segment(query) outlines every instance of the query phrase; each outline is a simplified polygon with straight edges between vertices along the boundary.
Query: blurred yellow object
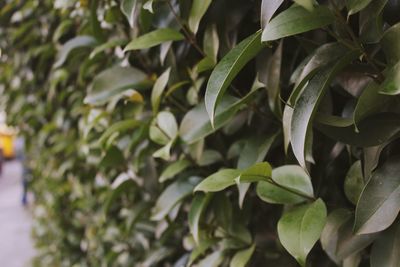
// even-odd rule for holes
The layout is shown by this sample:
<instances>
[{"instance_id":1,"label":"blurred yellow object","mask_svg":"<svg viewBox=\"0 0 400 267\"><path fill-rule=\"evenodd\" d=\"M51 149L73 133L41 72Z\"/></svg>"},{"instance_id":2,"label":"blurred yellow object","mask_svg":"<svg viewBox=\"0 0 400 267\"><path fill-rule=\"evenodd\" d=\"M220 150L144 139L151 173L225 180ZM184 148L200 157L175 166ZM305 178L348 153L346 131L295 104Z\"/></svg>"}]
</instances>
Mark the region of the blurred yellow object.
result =
<instances>
[{"instance_id":1,"label":"blurred yellow object","mask_svg":"<svg viewBox=\"0 0 400 267\"><path fill-rule=\"evenodd\" d=\"M9 159L14 158L15 156L14 145L14 140L15 136L11 134L8 134L0 133L0 146L3 152L3 157Z\"/></svg>"}]
</instances>

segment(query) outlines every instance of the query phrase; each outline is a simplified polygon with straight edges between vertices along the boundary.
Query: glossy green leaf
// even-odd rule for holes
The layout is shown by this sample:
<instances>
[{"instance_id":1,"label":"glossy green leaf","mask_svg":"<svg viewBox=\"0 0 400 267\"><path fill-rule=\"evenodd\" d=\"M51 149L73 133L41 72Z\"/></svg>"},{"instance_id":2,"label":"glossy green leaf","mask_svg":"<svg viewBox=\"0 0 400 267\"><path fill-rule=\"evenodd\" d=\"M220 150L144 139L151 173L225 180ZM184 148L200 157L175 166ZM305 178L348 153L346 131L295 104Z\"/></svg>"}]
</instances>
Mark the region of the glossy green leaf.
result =
<instances>
[{"instance_id":1,"label":"glossy green leaf","mask_svg":"<svg viewBox=\"0 0 400 267\"><path fill-rule=\"evenodd\" d=\"M235 180L241 173L241 171L236 169L223 169L211 175L206 178L199 184L198 184L194 190L195 191L212 192L216 192L224 190L226 188L235 184Z\"/></svg>"},{"instance_id":2,"label":"glossy green leaf","mask_svg":"<svg viewBox=\"0 0 400 267\"><path fill-rule=\"evenodd\" d=\"M376 43L380 41L383 35L384 25L383 18L383 12L388 1L389 0L376 0L371 2L368 6L361 11L359 17L359 34L361 42L370 44L371 43Z\"/></svg>"},{"instance_id":3,"label":"glossy green leaf","mask_svg":"<svg viewBox=\"0 0 400 267\"><path fill-rule=\"evenodd\" d=\"M400 223L396 221L396 223L392 225L389 229L379 236L372 246L371 259L371 267L379 267L383 266L388 267L396 267L400 262Z\"/></svg>"},{"instance_id":4,"label":"glossy green leaf","mask_svg":"<svg viewBox=\"0 0 400 267\"><path fill-rule=\"evenodd\" d=\"M330 10L325 6L318 6L314 8L312 12L309 11L300 6L292 5L290 8L282 12L274 18L267 24L263 30L262 37L262 42L270 41L297 34L309 31L318 28L326 26L330 24L334 21L334 16Z\"/></svg>"},{"instance_id":5,"label":"glossy green leaf","mask_svg":"<svg viewBox=\"0 0 400 267\"><path fill-rule=\"evenodd\" d=\"M196 266L197 267L219 267L222 262L224 258L223 255L222 251L218 250L210 254L200 261Z\"/></svg>"},{"instance_id":6,"label":"glossy green leaf","mask_svg":"<svg viewBox=\"0 0 400 267\"><path fill-rule=\"evenodd\" d=\"M346 1L348 12L349 10L348 14L351 15L357 13L366 7L372 0L348 0Z\"/></svg>"},{"instance_id":7,"label":"glossy green leaf","mask_svg":"<svg viewBox=\"0 0 400 267\"><path fill-rule=\"evenodd\" d=\"M192 5L189 16L188 22L189 28L192 32L196 34L201 20L208 8L212 1L213 0L193 0Z\"/></svg>"},{"instance_id":8,"label":"glossy green leaf","mask_svg":"<svg viewBox=\"0 0 400 267\"><path fill-rule=\"evenodd\" d=\"M170 41L176 41L183 40L185 37L179 32L173 29L167 28L162 28L158 29L140 36L133 40L125 47L124 51L143 49L150 48L157 45Z\"/></svg>"},{"instance_id":9,"label":"glossy green leaf","mask_svg":"<svg viewBox=\"0 0 400 267\"><path fill-rule=\"evenodd\" d=\"M399 159L399 156L390 158L379 168L375 171L363 190L357 204L354 231L359 234L367 234L381 231L389 227L395 220L400 210L400 177L398 174L400 170Z\"/></svg>"},{"instance_id":10,"label":"glossy green leaf","mask_svg":"<svg viewBox=\"0 0 400 267\"><path fill-rule=\"evenodd\" d=\"M193 200L191 206L188 216L189 227L195 241L198 243L200 242L200 228L199 230L201 217L208 205L212 197L212 193L209 193L205 194L196 194L196 195Z\"/></svg>"},{"instance_id":11,"label":"glossy green leaf","mask_svg":"<svg viewBox=\"0 0 400 267\"><path fill-rule=\"evenodd\" d=\"M166 188L161 194L157 200L156 204L152 210L152 214L151 219L156 221L162 219L172 210L174 206L187 196L190 195L193 189L200 179L197 177L191 177L186 180L180 180L173 183Z\"/></svg>"},{"instance_id":12,"label":"glossy green leaf","mask_svg":"<svg viewBox=\"0 0 400 267\"><path fill-rule=\"evenodd\" d=\"M172 178L183 171L191 165L190 161L185 159L183 159L174 162L168 166L168 167L163 170L159 178L159 182L164 182Z\"/></svg>"},{"instance_id":13,"label":"glossy green leaf","mask_svg":"<svg viewBox=\"0 0 400 267\"><path fill-rule=\"evenodd\" d=\"M115 66L105 70L96 76L93 81L90 90L88 94L84 99L84 103L92 105L102 105L106 103L111 100L111 98L123 92L128 89L134 89L141 90L149 88L150 83L145 74L141 71L135 68L129 67L125 67Z\"/></svg>"},{"instance_id":14,"label":"glossy green leaf","mask_svg":"<svg viewBox=\"0 0 400 267\"><path fill-rule=\"evenodd\" d=\"M155 142L163 145L167 144L170 140L174 140L177 137L178 133L178 128L176 120L174 116L171 112L167 111L163 111L159 113L158 113L156 117L153 121L151 126L150 127L150 138Z\"/></svg>"},{"instance_id":15,"label":"glossy green leaf","mask_svg":"<svg viewBox=\"0 0 400 267\"><path fill-rule=\"evenodd\" d=\"M96 39L90 36L77 36L66 42L61 48L57 56L57 60L54 64L54 67L58 68L59 67L63 65L66 61L70 53L76 49L86 47L92 47L96 45L97 43Z\"/></svg>"},{"instance_id":16,"label":"glossy green leaf","mask_svg":"<svg viewBox=\"0 0 400 267\"><path fill-rule=\"evenodd\" d=\"M320 237L322 231L326 221L327 211L324 203L320 198L313 203L295 207L284 214L278 222L278 233L280 241L285 248L298 262L302 267L306 266L306 260L307 256Z\"/></svg>"},{"instance_id":17,"label":"glossy green leaf","mask_svg":"<svg viewBox=\"0 0 400 267\"><path fill-rule=\"evenodd\" d=\"M294 2L295 2L299 5L303 7L309 11L313 11L314 7L314 2L315 4L314 0L294 0Z\"/></svg>"},{"instance_id":18,"label":"glossy green leaf","mask_svg":"<svg viewBox=\"0 0 400 267\"><path fill-rule=\"evenodd\" d=\"M361 161L356 161L350 168L346 175L344 185L344 189L346 196L353 204L357 204L357 202L362 191L364 186L364 180L363 176L362 171Z\"/></svg>"},{"instance_id":19,"label":"glossy green leaf","mask_svg":"<svg viewBox=\"0 0 400 267\"><path fill-rule=\"evenodd\" d=\"M240 175L237 178L237 183L245 183L261 181L266 180L271 177L272 169L269 163L265 162L259 162L242 171Z\"/></svg>"},{"instance_id":20,"label":"glossy green leaf","mask_svg":"<svg viewBox=\"0 0 400 267\"><path fill-rule=\"evenodd\" d=\"M214 69L209 79L206 90L205 97L205 103L206 109L211 121L212 125L215 125L216 109L220 103L224 94L228 87L239 72L246 64L249 61L256 56L263 47L263 45L260 40L261 30L241 41L241 42L230 51L225 56L217 65Z\"/></svg>"},{"instance_id":21,"label":"glossy green leaf","mask_svg":"<svg viewBox=\"0 0 400 267\"><path fill-rule=\"evenodd\" d=\"M308 133L311 129L312 123L311 123L320 102L326 91L329 87L332 80L338 72L342 69L358 55L358 52L350 51L340 60L335 65L322 67L308 83L297 101L294 108L291 125L291 141L294 154L302 167L306 167L305 154L305 147Z\"/></svg>"},{"instance_id":22,"label":"glossy green leaf","mask_svg":"<svg viewBox=\"0 0 400 267\"><path fill-rule=\"evenodd\" d=\"M388 70L386 77L384 81L381 85L381 89L380 92L381 94L392 95L396 95L400 94L400 62L398 63Z\"/></svg>"},{"instance_id":23,"label":"glossy green leaf","mask_svg":"<svg viewBox=\"0 0 400 267\"><path fill-rule=\"evenodd\" d=\"M155 82L153 88L151 96L151 101L153 112L156 114L158 111L161 99L161 97L167 85L169 79L171 68L168 68L166 71L161 74Z\"/></svg>"},{"instance_id":24,"label":"glossy green leaf","mask_svg":"<svg viewBox=\"0 0 400 267\"><path fill-rule=\"evenodd\" d=\"M245 267L250 260L250 259L253 254L255 249L255 245L252 245L252 246L248 248L237 252L233 257L230 263L230 267Z\"/></svg>"}]
</instances>

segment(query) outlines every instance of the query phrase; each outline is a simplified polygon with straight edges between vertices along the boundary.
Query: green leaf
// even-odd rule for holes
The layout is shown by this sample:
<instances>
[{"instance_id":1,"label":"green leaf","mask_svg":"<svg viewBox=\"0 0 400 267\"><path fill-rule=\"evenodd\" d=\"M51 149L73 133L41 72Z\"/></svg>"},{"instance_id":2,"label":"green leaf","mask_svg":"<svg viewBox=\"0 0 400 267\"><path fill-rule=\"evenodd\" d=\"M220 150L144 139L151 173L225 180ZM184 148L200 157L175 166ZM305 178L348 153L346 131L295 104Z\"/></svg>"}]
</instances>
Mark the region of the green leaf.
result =
<instances>
[{"instance_id":1,"label":"green leaf","mask_svg":"<svg viewBox=\"0 0 400 267\"><path fill-rule=\"evenodd\" d=\"M115 146L111 146L106 152L99 165L104 168L115 167L123 165L125 163L125 159L123 154L121 150L117 147Z\"/></svg>"},{"instance_id":2,"label":"green leaf","mask_svg":"<svg viewBox=\"0 0 400 267\"><path fill-rule=\"evenodd\" d=\"M282 12L270 21L265 27L262 34L262 42L270 41L293 35L299 34L305 32L315 29L323 27L330 24L334 21L335 17L331 12L326 6L316 6L312 12L307 10L300 6L292 5L290 8Z\"/></svg>"},{"instance_id":3,"label":"green leaf","mask_svg":"<svg viewBox=\"0 0 400 267\"><path fill-rule=\"evenodd\" d=\"M256 91L250 91L246 96L241 99L236 98L228 95L224 96L219 104L215 114L214 124L212 128L212 126L206 110L205 104L206 103L202 102L195 107L186 114L183 119L180 126L179 132L182 139L185 143L191 144L213 133L228 123L233 117L240 108L242 108L245 103L251 99Z\"/></svg>"},{"instance_id":4,"label":"green leaf","mask_svg":"<svg viewBox=\"0 0 400 267\"><path fill-rule=\"evenodd\" d=\"M167 111L163 111L159 113L158 113L156 117L152 122L150 129L149 136L150 134L150 139L155 142L162 145L165 145L176 138L178 134L178 128L176 120L174 116L171 112Z\"/></svg>"},{"instance_id":5,"label":"green leaf","mask_svg":"<svg viewBox=\"0 0 400 267\"><path fill-rule=\"evenodd\" d=\"M217 58L219 47L219 40L217 28L215 24L210 24L212 25L208 25L205 31L204 35L203 44L203 48L204 52L207 56L207 58L210 58L214 64L217 62Z\"/></svg>"},{"instance_id":6,"label":"green leaf","mask_svg":"<svg viewBox=\"0 0 400 267\"><path fill-rule=\"evenodd\" d=\"M320 198L313 203L295 207L282 216L278 223L278 233L280 241L285 248L298 262L301 266L305 267L306 263L306 257L320 237L322 231L326 221L327 211L324 203Z\"/></svg>"},{"instance_id":7,"label":"green leaf","mask_svg":"<svg viewBox=\"0 0 400 267\"><path fill-rule=\"evenodd\" d=\"M201 217L208 205L212 197L212 193L208 193L206 194L196 194L192 202L190 210L188 216L189 227L195 241L195 242L199 244L200 242L199 226Z\"/></svg>"},{"instance_id":8,"label":"green leaf","mask_svg":"<svg viewBox=\"0 0 400 267\"><path fill-rule=\"evenodd\" d=\"M238 184L243 183L255 182L260 181L264 181L271 177L272 169L269 163L267 162L259 162L242 171L240 175L237 177L236 181Z\"/></svg>"},{"instance_id":9,"label":"green leaf","mask_svg":"<svg viewBox=\"0 0 400 267\"><path fill-rule=\"evenodd\" d=\"M188 22L189 29L195 34L196 34L202 17L203 17L212 1L213 0L193 0L192 6L190 12Z\"/></svg>"},{"instance_id":10,"label":"green leaf","mask_svg":"<svg viewBox=\"0 0 400 267\"><path fill-rule=\"evenodd\" d=\"M305 154L305 150L307 135L311 129L312 124L312 120L315 114L319 104L335 75L357 56L359 52L350 51L334 65L322 67L308 83L296 103L293 112L291 126L291 141L294 154L302 167L306 167Z\"/></svg>"},{"instance_id":11,"label":"green leaf","mask_svg":"<svg viewBox=\"0 0 400 267\"><path fill-rule=\"evenodd\" d=\"M186 180L180 180L173 183L166 188L161 194L157 200L155 206L152 210L151 220L157 220L155 221L161 220L171 211L176 204L183 200L186 196L190 195L193 189L198 182L200 177L190 177Z\"/></svg>"},{"instance_id":12,"label":"green leaf","mask_svg":"<svg viewBox=\"0 0 400 267\"><path fill-rule=\"evenodd\" d=\"M374 172L362 192L357 205L355 218L354 231L358 234L366 234L381 231L389 227L395 220L400 210L400 176L398 175L400 171L400 156L396 156L390 158L379 168Z\"/></svg>"},{"instance_id":13,"label":"green leaf","mask_svg":"<svg viewBox=\"0 0 400 267\"><path fill-rule=\"evenodd\" d=\"M196 267L219 267L222 262L224 258L223 255L222 251L218 250L210 254L203 259L198 263L197 263Z\"/></svg>"},{"instance_id":14,"label":"green leaf","mask_svg":"<svg viewBox=\"0 0 400 267\"><path fill-rule=\"evenodd\" d=\"M120 121L115 123L108 128L107 129L101 136L98 141L101 146L105 144L110 136L127 130L135 128L141 125L143 123L142 122L135 120L131 119L127 119L127 120Z\"/></svg>"},{"instance_id":15,"label":"green leaf","mask_svg":"<svg viewBox=\"0 0 400 267\"><path fill-rule=\"evenodd\" d=\"M168 68L167 70L160 75L154 84L151 96L151 102L154 115L158 112L159 107L161 99L161 96L167 85L169 79L170 73L171 68Z\"/></svg>"},{"instance_id":16,"label":"green leaf","mask_svg":"<svg viewBox=\"0 0 400 267\"><path fill-rule=\"evenodd\" d=\"M313 189L310 178L306 172L300 167L295 165L286 165L274 169L272 172L272 181L264 182L259 182L257 186L257 195L264 201L269 203L278 204L293 204L300 203L313 198Z\"/></svg>"},{"instance_id":17,"label":"green leaf","mask_svg":"<svg viewBox=\"0 0 400 267\"><path fill-rule=\"evenodd\" d=\"M369 116L358 124L358 132L355 130L353 125L346 127L339 127L320 124L315 124L316 128L329 137L337 141L338 141L355 146L362 147L369 147L382 144L394 138L399 134L400 128L400 116L390 113L381 113Z\"/></svg>"},{"instance_id":18,"label":"green leaf","mask_svg":"<svg viewBox=\"0 0 400 267\"><path fill-rule=\"evenodd\" d=\"M76 36L65 43L61 48L61 49L58 54L56 62L54 63L54 67L57 68L63 65L66 61L69 55L73 50L84 47L92 47L96 45L97 43L96 39L90 36Z\"/></svg>"},{"instance_id":19,"label":"green leaf","mask_svg":"<svg viewBox=\"0 0 400 267\"><path fill-rule=\"evenodd\" d=\"M372 81L363 91L358 100L353 114L354 122L357 126L360 121L361 121L372 114L382 112L389 102L393 100L390 96L386 96L378 93L380 85Z\"/></svg>"},{"instance_id":20,"label":"green leaf","mask_svg":"<svg viewBox=\"0 0 400 267\"><path fill-rule=\"evenodd\" d=\"M336 254L339 235L339 230L341 226L345 223L351 218L352 214L351 212L345 209L340 208L335 210L328 215L327 221L323 230L321 234L321 244L323 249L334 262L339 265L340 261Z\"/></svg>"},{"instance_id":21,"label":"green leaf","mask_svg":"<svg viewBox=\"0 0 400 267\"><path fill-rule=\"evenodd\" d=\"M206 149L208 150L204 150L200 158L198 159L197 164L200 166L205 166L210 165L223 160L223 158L221 154L217 151L216 150Z\"/></svg>"},{"instance_id":22,"label":"green leaf","mask_svg":"<svg viewBox=\"0 0 400 267\"><path fill-rule=\"evenodd\" d=\"M233 257L230 263L230 267L245 267L246 265L249 261L254 252L255 248L255 245L252 245L252 246L248 248L237 252Z\"/></svg>"},{"instance_id":23,"label":"green leaf","mask_svg":"<svg viewBox=\"0 0 400 267\"><path fill-rule=\"evenodd\" d=\"M303 7L309 11L312 12L314 9L314 0L294 0L294 2L295 2L299 5Z\"/></svg>"},{"instance_id":24,"label":"green leaf","mask_svg":"<svg viewBox=\"0 0 400 267\"><path fill-rule=\"evenodd\" d=\"M379 236L372 246L371 258L370 263L371 261L371 267L396 267L400 262L400 223L396 221L396 223L392 225L389 229Z\"/></svg>"},{"instance_id":25,"label":"green leaf","mask_svg":"<svg viewBox=\"0 0 400 267\"><path fill-rule=\"evenodd\" d=\"M195 191L212 192L216 192L224 190L226 188L235 184L235 180L241 173L241 171L236 169L223 169L211 175L206 178L199 184L198 184L194 190Z\"/></svg>"},{"instance_id":26,"label":"green leaf","mask_svg":"<svg viewBox=\"0 0 400 267\"><path fill-rule=\"evenodd\" d=\"M379 93L387 95L396 95L400 94L400 62L399 62L388 70L386 77L384 81L381 85L381 89Z\"/></svg>"},{"instance_id":27,"label":"green leaf","mask_svg":"<svg viewBox=\"0 0 400 267\"><path fill-rule=\"evenodd\" d=\"M182 159L174 162L168 166L168 167L163 170L159 178L159 182L164 182L172 178L183 171L192 164L187 160L186 159Z\"/></svg>"},{"instance_id":28,"label":"green leaf","mask_svg":"<svg viewBox=\"0 0 400 267\"><path fill-rule=\"evenodd\" d=\"M363 179L361 162L360 160L355 162L354 163L350 168L346 175L344 185L344 189L346 197L354 204L357 204L357 202L364 186L364 179Z\"/></svg>"},{"instance_id":29,"label":"green leaf","mask_svg":"<svg viewBox=\"0 0 400 267\"><path fill-rule=\"evenodd\" d=\"M372 243L377 236L377 234L364 234L358 235L354 234L352 227L353 223L352 215L339 229L338 236L337 249L336 254L338 259L344 259L362 250Z\"/></svg>"},{"instance_id":30,"label":"green leaf","mask_svg":"<svg viewBox=\"0 0 400 267\"><path fill-rule=\"evenodd\" d=\"M371 43L376 43L380 41L383 35L383 29L384 31L382 15L385 9L386 3L387 5L388 0L376 0L371 2L368 6L361 11L359 17L359 34L361 42L370 44Z\"/></svg>"},{"instance_id":31,"label":"green leaf","mask_svg":"<svg viewBox=\"0 0 400 267\"><path fill-rule=\"evenodd\" d=\"M239 72L246 64L249 61L256 56L263 47L263 45L260 40L261 31L258 31L241 42L226 54L224 58L219 62L212 72L207 85L205 96L205 103L206 109L211 121L211 125L215 125L216 108L221 101L222 97L230 84Z\"/></svg>"},{"instance_id":32,"label":"green leaf","mask_svg":"<svg viewBox=\"0 0 400 267\"><path fill-rule=\"evenodd\" d=\"M165 42L172 41L176 41L183 40L185 37L179 32L173 29L167 28L161 28L150 32L138 37L130 42L125 48L124 51L143 49L152 48L150 47L156 46Z\"/></svg>"},{"instance_id":33,"label":"green leaf","mask_svg":"<svg viewBox=\"0 0 400 267\"><path fill-rule=\"evenodd\" d=\"M400 23L398 23L386 30L382 38L381 43L383 49L382 49L385 54L387 61L391 64L389 65L394 65L398 63L400 60Z\"/></svg>"},{"instance_id":34,"label":"green leaf","mask_svg":"<svg viewBox=\"0 0 400 267\"><path fill-rule=\"evenodd\" d=\"M284 1L285 0L262 0L261 9L261 16L260 21L261 19L261 26L263 30L265 27L269 22L274 14Z\"/></svg>"},{"instance_id":35,"label":"green leaf","mask_svg":"<svg viewBox=\"0 0 400 267\"><path fill-rule=\"evenodd\" d=\"M366 7L372 0L346 0L347 8L349 10L348 14L349 16L353 14L357 13Z\"/></svg>"},{"instance_id":36,"label":"green leaf","mask_svg":"<svg viewBox=\"0 0 400 267\"><path fill-rule=\"evenodd\" d=\"M93 59L95 56L104 51L108 49L121 46L125 46L127 44L127 40L125 39L112 39L107 42L98 46L90 53L89 58Z\"/></svg>"},{"instance_id":37,"label":"green leaf","mask_svg":"<svg viewBox=\"0 0 400 267\"><path fill-rule=\"evenodd\" d=\"M134 89L141 90L149 88L150 83L145 74L136 68L115 66L111 68L107 69L96 76L93 81L89 92L85 98L84 101L85 104L96 105L102 105L106 103L111 100L111 98L129 89Z\"/></svg>"},{"instance_id":38,"label":"green leaf","mask_svg":"<svg viewBox=\"0 0 400 267\"><path fill-rule=\"evenodd\" d=\"M111 186L111 190L107 197L107 199L104 205L104 211L107 213L109 210L114 201L123 193L136 188L137 186L136 182L126 173L122 173L114 180Z\"/></svg>"}]
</instances>

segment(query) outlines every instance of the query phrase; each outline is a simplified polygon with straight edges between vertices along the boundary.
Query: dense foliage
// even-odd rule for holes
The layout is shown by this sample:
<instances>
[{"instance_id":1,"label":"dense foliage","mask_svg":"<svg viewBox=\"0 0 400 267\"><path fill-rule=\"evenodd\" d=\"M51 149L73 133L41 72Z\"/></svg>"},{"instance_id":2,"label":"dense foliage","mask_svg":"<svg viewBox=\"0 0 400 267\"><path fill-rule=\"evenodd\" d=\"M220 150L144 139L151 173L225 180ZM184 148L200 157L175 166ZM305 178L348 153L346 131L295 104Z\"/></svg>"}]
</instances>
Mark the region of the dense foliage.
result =
<instances>
[{"instance_id":1,"label":"dense foliage","mask_svg":"<svg viewBox=\"0 0 400 267\"><path fill-rule=\"evenodd\" d=\"M9 123L17 126L25 138L29 166L33 175L32 187L36 195L34 235L39 249L36 266L208 266L370 266L375 267L398 266L400 259L400 144L397 140L400 134L400 5L398 0L338 0L324 1L302 0L69 0L3 0L0 4L0 47L2 51L0 66L1 105L7 110Z\"/></svg>"}]
</instances>

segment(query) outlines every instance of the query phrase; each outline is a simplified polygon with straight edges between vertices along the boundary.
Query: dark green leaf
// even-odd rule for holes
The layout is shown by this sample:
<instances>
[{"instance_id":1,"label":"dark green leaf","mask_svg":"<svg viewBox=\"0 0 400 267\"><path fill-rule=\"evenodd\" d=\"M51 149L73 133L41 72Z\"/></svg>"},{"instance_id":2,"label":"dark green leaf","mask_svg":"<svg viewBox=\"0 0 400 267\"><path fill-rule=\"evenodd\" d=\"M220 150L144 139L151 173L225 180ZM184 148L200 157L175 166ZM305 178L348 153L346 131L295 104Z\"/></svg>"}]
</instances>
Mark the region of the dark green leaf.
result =
<instances>
[{"instance_id":1,"label":"dark green leaf","mask_svg":"<svg viewBox=\"0 0 400 267\"><path fill-rule=\"evenodd\" d=\"M349 10L348 14L351 15L356 13L360 11L366 7L372 0L348 0L346 1L347 5L347 9Z\"/></svg>"},{"instance_id":2,"label":"dark green leaf","mask_svg":"<svg viewBox=\"0 0 400 267\"><path fill-rule=\"evenodd\" d=\"M361 161L356 161L350 168L346 175L344 185L344 189L346 196L353 204L357 204L357 202L362 191L364 186L364 181L362 171Z\"/></svg>"},{"instance_id":3,"label":"dark green leaf","mask_svg":"<svg viewBox=\"0 0 400 267\"><path fill-rule=\"evenodd\" d=\"M200 243L200 236L199 232L200 232L199 226L201 217L205 210L212 197L212 193L209 193L205 194L196 194L196 195L193 200L191 206L188 216L188 221L190 230L196 243Z\"/></svg>"},{"instance_id":4,"label":"dark green leaf","mask_svg":"<svg viewBox=\"0 0 400 267\"><path fill-rule=\"evenodd\" d=\"M398 221L376 239L373 245L371 255L371 267L396 267L400 262L400 223Z\"/></svg>"},{"instance_id":5,"label":"dark green leaf","mask_svg":"<svg viewBox=\"0 0 400 267\"><path fill-rule=\"evenodd\" d=\"M384 34L381 43L388 62L392 65L393 65L397 64L400 60L400 23L398 23L389 28Z\"/></svg>"},{"instance_id":6,"label":"dark green leaf","mask_svg":"<svg viewBox=\"0 0 400 267\"><path fill-rule=\"evenodd\" d=\"M54 64L54 67L58 68L59 67L63 65L67 59L69 55L73 50L84 47L92 47L96 45L97 43L96 39L90 36L77 36L70 40L65 43L61 48L57 56L57 60Z\"/></svg>"},{"instance_id":7,"label":"dark green leaf","mask_svg":"<svg viewBox=\"0 0 400 267\"><path fill-rule=\"evenodd\" d=\"M187 159L183 159L174 162L164 169L159 178L159 182L164 182L172 178L176 175L180 173L185 170L185 169L191 165L190 161L186 160Z\"/></svg>"}]
</instances>

